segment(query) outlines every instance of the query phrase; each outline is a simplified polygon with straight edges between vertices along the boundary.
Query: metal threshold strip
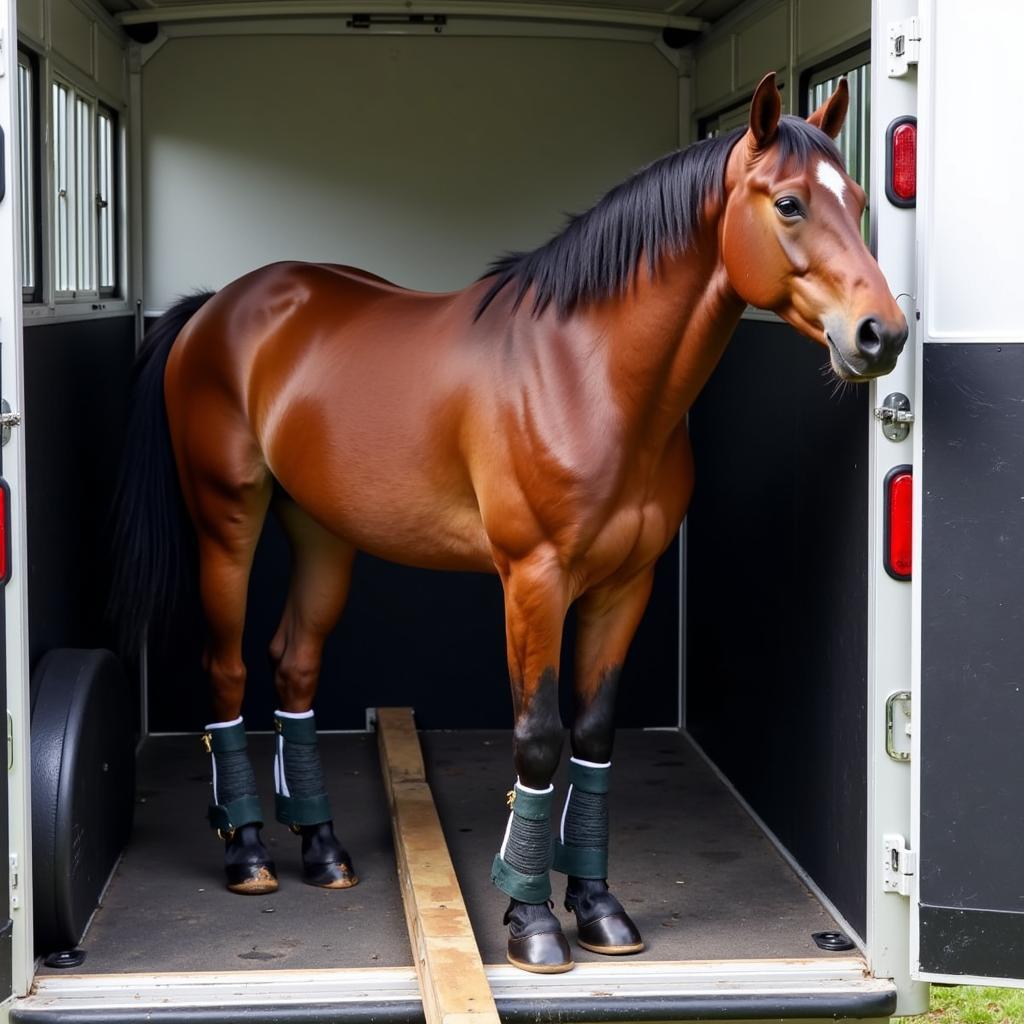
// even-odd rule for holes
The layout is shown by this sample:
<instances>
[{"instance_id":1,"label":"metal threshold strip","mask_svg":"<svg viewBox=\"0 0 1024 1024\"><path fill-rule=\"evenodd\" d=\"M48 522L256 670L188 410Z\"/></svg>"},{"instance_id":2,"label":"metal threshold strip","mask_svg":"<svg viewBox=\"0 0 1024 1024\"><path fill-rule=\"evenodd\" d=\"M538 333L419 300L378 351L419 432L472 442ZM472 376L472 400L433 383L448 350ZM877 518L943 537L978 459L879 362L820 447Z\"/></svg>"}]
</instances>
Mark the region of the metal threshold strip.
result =
<instances>
[{"instance_id":1,"label":"metal threshold strip","mask_svg":"<svg viewBox=\"0 0 1024 1024\"><path fill-rule=\"evenodd\" d=\"M41 976L29 996L13 1003L9 1020L37 1024L125 1024L150 1020L162 1024L328 1022L370 1022L383 1024L533 1024L538 1020L573 1022L650 1021L877 1019L889 1017L897 1004L893 982L871 978L861 957L670 962L611 960L607 963L581 963L565 975L537 976L508 966L482 964L425 772L418 738L410 709L379 709L378 734L383 777L391 809L398 873L416 967Z\"/></svg>"},{"instance_id":2,"label":"metal threshold strip","mask_svg":"<svg viewBox=\"0 0 1024 1024\"><path fill-rule=\"evenodd\" d=\"M837 959L581 964L565 975L536 978L505 965L484 967L501 1019L508 1024L525 1024L542 1016L571 1022L736 1019L882 1018L891 1015L896 1003L893 983L866 977L864 960L856 956ZM32 995L13 1004L10 1020L30 1024L85 1024L102 1020L116 1024L146 1020L166 1024L240 1021L255 1022L372 1021L376 1024L421 1024L424 1020L416 971L412 967L306 971L277 970L202 974L191 973L45 976L38 980Z\"/></svg>"}]
</instances>

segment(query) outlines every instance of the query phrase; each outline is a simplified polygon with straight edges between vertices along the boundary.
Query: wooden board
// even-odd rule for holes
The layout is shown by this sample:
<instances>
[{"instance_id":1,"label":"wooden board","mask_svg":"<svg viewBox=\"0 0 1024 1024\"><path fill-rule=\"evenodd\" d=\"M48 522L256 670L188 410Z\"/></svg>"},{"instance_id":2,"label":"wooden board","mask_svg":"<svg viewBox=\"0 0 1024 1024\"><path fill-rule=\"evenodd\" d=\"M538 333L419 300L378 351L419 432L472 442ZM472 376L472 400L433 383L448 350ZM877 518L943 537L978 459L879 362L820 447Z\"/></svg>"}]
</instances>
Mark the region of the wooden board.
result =
<instances>
[{"instance_id":1,"label":"wooden board","mask_svg":"<svg viewBox=\"0 0 1024 1024\"><path fill-rule=\"evenodd\" d=\"M499 1024L499 1018L427 780L411 708L382 708L377 711L377 726L383 777L390 805L397 866L408 929L421 991L426 1024Z\"/></svg>"}]
</instances>

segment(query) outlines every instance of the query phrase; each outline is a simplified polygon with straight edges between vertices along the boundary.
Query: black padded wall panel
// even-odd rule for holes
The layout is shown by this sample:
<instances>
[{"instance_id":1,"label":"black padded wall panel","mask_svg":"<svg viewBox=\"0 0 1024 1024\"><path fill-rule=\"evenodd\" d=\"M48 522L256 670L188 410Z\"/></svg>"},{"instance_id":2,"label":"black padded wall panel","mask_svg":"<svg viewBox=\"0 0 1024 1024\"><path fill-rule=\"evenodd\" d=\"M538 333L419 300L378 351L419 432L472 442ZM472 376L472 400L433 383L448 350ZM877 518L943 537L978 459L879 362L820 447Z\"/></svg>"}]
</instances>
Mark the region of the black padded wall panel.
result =
<instances>
[{"instance_id":1,"label":"black padded wall panel","mask_svg":"<svg viewBox=\"0 0 1024 1024\"><path fill-rule=\"evenodd\" d=\"M49 649L57 647L113 647L114 635L104 616L109 581L110 549L110 508L127 417L134 344L134 319L129 316L26 326L24 351L30 647L33 665Z\"/></svg>"},{"instance_id":2,"label":"black padded wall panel","mask_svg":"<svg viewBox=\"0 0 1024 1024\"><path fill-rule=\"evenodd\" d=\"M921 610L921 705L920 958L922 971L1013 978L1024 978L1024 920L1020 860L1024 831L1024 788L1021 784L1021 739L1024 717L1024 345L960 342L924 345Z\"/></svg>"},{"instance_id":3,"label":"black padded wall panel","mask_svg":"<svg viewBox=\"0 0 1024 1024\"><path fill-rule=\"evenodd\" d=\"M827 353L782 324L744 321L690 417L696 467L696 487L687 532L687 721L691 732L854 927L863 934L865 917L867 546L867 387L849 388L838 394L821 373Z\"/></svg>"}]
</instances>

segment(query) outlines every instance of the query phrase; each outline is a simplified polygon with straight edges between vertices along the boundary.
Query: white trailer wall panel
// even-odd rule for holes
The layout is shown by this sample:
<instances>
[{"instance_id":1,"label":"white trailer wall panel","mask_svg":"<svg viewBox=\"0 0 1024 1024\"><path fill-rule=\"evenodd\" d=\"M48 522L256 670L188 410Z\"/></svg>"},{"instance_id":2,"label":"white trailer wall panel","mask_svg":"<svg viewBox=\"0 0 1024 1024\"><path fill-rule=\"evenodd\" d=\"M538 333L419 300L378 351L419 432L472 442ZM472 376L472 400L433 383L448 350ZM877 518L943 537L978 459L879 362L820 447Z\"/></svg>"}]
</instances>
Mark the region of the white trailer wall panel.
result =
<instances>
[{"instance_id":1,"label":"white trailer wall panel","mask_svg":"<svg viewBox=\"0 0 1024 1024\"><path fill-rule=\"evenodd\" d=\"M564 212L582 209L635 168L677 146L677 71L652 45L572 39L222 35L171 39L145 66L142 75L145 309L163 309L175 295L199 286L217 287L257 266L286 257L352 263L414 288L452 290L470 282L503 248L534 247L560 226Z\"/></svg>"}]
</instances>

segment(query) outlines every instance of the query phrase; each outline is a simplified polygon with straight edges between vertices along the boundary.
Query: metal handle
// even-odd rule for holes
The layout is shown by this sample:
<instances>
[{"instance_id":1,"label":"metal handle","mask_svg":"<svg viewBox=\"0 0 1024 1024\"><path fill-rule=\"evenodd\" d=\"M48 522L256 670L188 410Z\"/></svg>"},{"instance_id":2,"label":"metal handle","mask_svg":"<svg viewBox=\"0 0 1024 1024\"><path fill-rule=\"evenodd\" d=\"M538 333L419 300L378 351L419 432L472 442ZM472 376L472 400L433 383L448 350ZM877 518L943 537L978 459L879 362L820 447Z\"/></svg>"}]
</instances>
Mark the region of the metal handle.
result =
<instances>
[{"instance_id":1,"label":"metal handle","mask_svg":"<svg viewBox=\"0 0 1024 1024\"><path fill-rule=\"evenodd\" d=\"M885 745L887 755L892 759L899 762L908 762L911 758L910 752L897 750L895 743L895 728L894 724L895 712L895 704L900 703L908 705L904 709L904 714L909 720L910 716L909 706L912 695L910 691L898 691L891 694L886 701L886 726ZM906 730L909 734L909 725Z\"/></svg>"}]
</instances>

